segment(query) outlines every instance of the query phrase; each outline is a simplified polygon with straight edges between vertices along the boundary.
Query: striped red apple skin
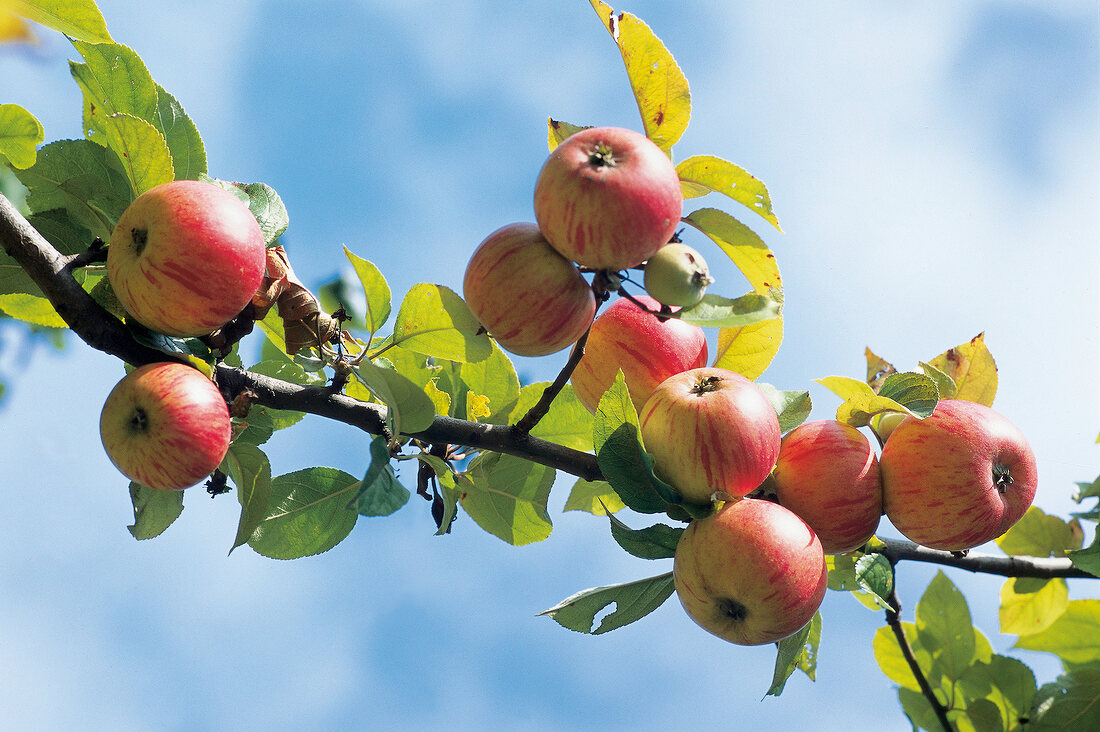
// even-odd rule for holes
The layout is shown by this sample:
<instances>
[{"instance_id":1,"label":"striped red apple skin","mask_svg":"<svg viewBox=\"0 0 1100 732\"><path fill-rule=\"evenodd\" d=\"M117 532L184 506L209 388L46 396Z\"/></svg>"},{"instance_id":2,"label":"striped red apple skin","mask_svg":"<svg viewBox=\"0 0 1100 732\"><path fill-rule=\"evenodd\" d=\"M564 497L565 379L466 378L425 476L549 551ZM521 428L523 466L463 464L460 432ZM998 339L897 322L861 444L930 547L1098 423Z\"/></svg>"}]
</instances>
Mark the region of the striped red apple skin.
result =
<instances>
[{"instance_id":1,"label":"striped red apple skin","mask_svg":"<svg viewBox=\"0 0 1100 732\"><path fill-rule=\"evenodd\" d=\"M231 435L231 423L226 402L211 380L195 368L178 362L162 362L141 366L120 379L107 398L101 413L100 428L101 438L107 455L119 470L132 481L158 490L178 490L194 485L208 476L218 467L227 452Z\"/></svg>"},{"instance_id":2,"label":"striped red apple skin","mask_svg":"<svg viewBox=\"0 0 1100 732\"><path fill-rule=\"evenodd\" d=\"M266 261L265 239L255 218L246 205L230 192L208 182L182 180L159 185L141 194L125 210L115 226L108 251L107 267L110 283L127 312L149 329L166 335L188 337L209 334L237 316L251 300L264 276Z\"/></svg>"},{"instance_id":3,"label":"striped red apple skin","mask_svg":"<svg viewBox=\"0 0 1100 732\"><path fill-rule=\"evenodd\" d=\"M479 245L468 262L463 281L463 295L473 314L504 349L521 356L542 356L557 352L576 342L592 322L596 308L595 298L591 288L578 269L549 245L535 224L521 222L507 225L493 232Z\"/></svg>"},{"instance_id":4,"label":"striped red apple skin","mask_svg":"<svg viewBox=\"0 0 1100 732\"><path fill-rule=\"evenodd\" d=\"M585 347L585 353L572 374L571 381L578 399L590 411L595 412L600 398L612 384L619 370L623 371L626 384L636 411L640 412L652 391L669 376L706 365L708 357L708 347L705 334L701 328L674 318L662 320L624 297L613 302L594 322ZM661 304L649 296L634 296L640 303L651 310L660 310Z\"/></svg>"},{"instance_id":5,"label":"striped red apple skin","mask_svg":"<svg viewBox=\"0 0 1100 732\"><path fill-rule=\"evenodd\" d=\"M896 529L913 542L935 549L960 552L1000 537L1022 517L1033 501L1038 479L1035 457L1023 433L1003 415L980 403L960 400L939 400L932 415L922 420L911 416L901 422L886 441L880 457L885 513Z\"/></svg>"},{"instance_id":6,"label":"striped red apple skin","mask_svg":"<svg viewBox=\"0 0 1100 732\"><path fill-rule=\"evenodd\" d=\"M716 492L721 497L740 497L757 488L768 476L778 458L781 436L778 418L772 404L754 383L736 372L714 367L703 367L673 375L660 384L649 397L639 417L640 430L646 450L654 457L656 475L679 490L685 500L694 503L708 503Z\"/></svg>"},{"instance_id":7,"label":"striped red apple skin","mask_svg":"<svg viewBox=\"0 0 1100 732\"><path fill-rule=\"evenodd\" d=\"M812 529L790 510L766 500L747 498L724 504L715 514L691 522L676 546L673 574L676 591L684 609L695 622L711 633L738 645L757 645L776 642L796 632L811 620L823 600L827 587L828 573L821 545Z\"/></svg>"},{"instance_id":8,"label":"striped red apple skin","mask_svg":"<svg viewBox=\"0 0 1100 732\"><path fill-rule=\"evenodd\" d=\"M877 456L868 438L855 427L835 420L819 420L803 423L784 436L771 483L779 502L805 520L815 531L827 555L853 551L867 542L874 534L879 524L883 510L882 486Z\"/></svg>"}]
</instances>

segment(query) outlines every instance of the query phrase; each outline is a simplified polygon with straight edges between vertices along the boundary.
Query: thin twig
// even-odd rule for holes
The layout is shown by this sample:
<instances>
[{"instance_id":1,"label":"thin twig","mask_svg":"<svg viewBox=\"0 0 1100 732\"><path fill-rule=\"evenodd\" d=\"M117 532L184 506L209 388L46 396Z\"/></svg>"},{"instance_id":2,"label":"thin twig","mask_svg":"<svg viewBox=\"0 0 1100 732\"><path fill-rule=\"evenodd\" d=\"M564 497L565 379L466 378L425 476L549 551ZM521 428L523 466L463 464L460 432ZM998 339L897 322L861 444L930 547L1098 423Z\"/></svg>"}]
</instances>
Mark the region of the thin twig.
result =
<instances>
[{"instance_id":1,"label":"thin twig","mask_svg":"<svg viewBox=\"0 0 1100 732\"><path fill-rule=\"evenodd\" d=\"M942 727L945 732L954 732L954 728L947 716L947 709L935 695L931 686L918 663L911 645L905 633L900 617L901 608L895 585L891 590L887 599L890 606L886 611L886 622L893 632L901 649L903 656L915 678L922 693L928 701Z\"/></svg>"}]
</instances>

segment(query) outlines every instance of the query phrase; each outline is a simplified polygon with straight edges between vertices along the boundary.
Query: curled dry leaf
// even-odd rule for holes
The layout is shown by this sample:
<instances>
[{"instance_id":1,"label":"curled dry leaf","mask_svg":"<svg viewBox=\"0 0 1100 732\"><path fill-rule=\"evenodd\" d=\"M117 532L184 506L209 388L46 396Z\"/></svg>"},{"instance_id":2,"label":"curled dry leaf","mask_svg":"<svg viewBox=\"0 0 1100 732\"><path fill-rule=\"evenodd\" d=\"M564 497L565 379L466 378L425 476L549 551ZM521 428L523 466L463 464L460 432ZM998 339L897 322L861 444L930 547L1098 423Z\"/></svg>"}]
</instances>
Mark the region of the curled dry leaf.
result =
<instances>
[{"instance_id":1,"label":"curled dry leaf","mask_svg":"<svg viewBox=\"0 0 1100 732\"><path fill-rule=\"evenodd\" d=\"M339 322L323 311L318 299L297 277L282 246L268 248L266 275L252 302L257 319L262 319L273 305L277 306L279 315L283 319L287 353L293 355L303 348L320 347L340 335Z\"/></svg>"}]
</instances>

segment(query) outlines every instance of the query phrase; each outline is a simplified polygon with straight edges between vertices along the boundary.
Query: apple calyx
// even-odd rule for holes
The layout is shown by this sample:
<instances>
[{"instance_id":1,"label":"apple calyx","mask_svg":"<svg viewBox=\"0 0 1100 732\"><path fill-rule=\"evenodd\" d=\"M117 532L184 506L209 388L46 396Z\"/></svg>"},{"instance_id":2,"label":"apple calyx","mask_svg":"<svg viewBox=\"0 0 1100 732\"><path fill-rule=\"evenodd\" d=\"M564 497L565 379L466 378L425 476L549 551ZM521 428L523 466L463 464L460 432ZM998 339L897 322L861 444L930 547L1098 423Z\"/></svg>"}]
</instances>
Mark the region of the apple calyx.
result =
<instances>
[{"instance_id":1,"label":"apple calyx","mask_svg":"<svg viewBox=\"0 0 1100 732\"><path fill-rule=\"evenodd\" d=\"M143 408L136 407L132 415L129 423L131 431L135 433L145 433L148 429L149 423L148 416Z\"/></svg>"},{"instance_id":2,"label":"apple calyx","mask_svg":"<svg viewBox=\"0 0 1100 732\"><path fill-rule=\"evenodd\" d=\"M1010 468L1002 463L994 463L992 470L993 483L1001 495L1007 493L1009 487L1014 481Z\"/></svg>"},{"instance_id":3,"label":"apple calyx","mask_svg":"<svg viewBox=\"0 0 1100 732\"><path fill-rule=\"evenodd\" d=\"M133 248L138 257L142 254L147 245L148 239L148 229L144 228L133 228L131 231L131 239L133 244Z\"/></svg>"},{"instance_id":4,"label":"apple calyx","mask_svg":"<svg viewBox=\"0 0 1100 732\"><path fill-rule=\"evenodd\" d=\"M719 614L724 617L737 622L744 621L748 615L748 609L741 603L730 598L722 598L717 601Z\"/></svg>"},{"instance_id":5,"label":"apple calyx","mask_svg":"<svg viewBox=\"0 0 1100 732\"><path fill-rule=\"evenodd\" d=\"M616 167L618 163L610 146L602 142L598 142L588 157L588 164L594 168L601 168L605 167L610 168Z\"/></svg>"},{"instance_id":6,"label":"apple calyx","mask_svg":"<svg viewBox=\"0 0 1100 732\"><path fill-rule=\"evenodd\" d=\"M719 389L719 385L723 380L720 376L714 375L708 375L698 379L689 392L698 396L708 393L714 392Z\"/></svg>"}]
</instances>

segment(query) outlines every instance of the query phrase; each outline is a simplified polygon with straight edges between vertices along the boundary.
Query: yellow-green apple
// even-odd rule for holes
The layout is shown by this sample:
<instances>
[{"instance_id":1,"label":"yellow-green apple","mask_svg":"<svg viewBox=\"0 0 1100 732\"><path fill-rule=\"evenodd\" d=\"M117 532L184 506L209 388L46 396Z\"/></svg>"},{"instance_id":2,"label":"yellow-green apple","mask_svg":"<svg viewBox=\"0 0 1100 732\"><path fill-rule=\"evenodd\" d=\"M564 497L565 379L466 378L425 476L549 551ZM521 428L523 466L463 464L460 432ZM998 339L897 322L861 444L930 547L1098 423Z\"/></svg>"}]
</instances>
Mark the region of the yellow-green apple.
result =
<instances>
[{"instance_id":1,"label":"yellow-green apple","mask_svg":"<svg viewBox=\"0 0 1100 732\"><path fill-rule=\"evenodd\" d=\"M674 318L662 319L625 298L620 298L613 303L594 321L585 346L585 352L571 376L571 382L579 401L595 413L600 398L612 384L618 372L622 370L635 410L640 412L652 391L669 376L691 369L705 366L708 358L708 347L705 334L701 328ZM660 311L660 303L648 296L635 296L637 300L652 311Z\"/></svg>"},{"instance_id":2,"label":"yellow-green apple","mask_svg":"<svg viewBox=\"0 0 1100 732\"><path fill-rule=\"evenodd\" d=\"M686 502L709 503L716 492L719 498L740 497L755 489L769 474L776 462L780 448L781 436L777 415L770 401L754 383L736 372L714 367L704 367L672 375L655 388L639 416L640 430L646 450L655 457L655 474L677 489Z\"/></svg>"},{"instance_id":3,"label":"yellow-green apple","mask_svg":"<svg viewBox=\"0 0 1100 732\"><path fill-rule=\"evenodd\" d=\"M674 581L677 594L687 614L705 630L730 642L741 645L757 645L775 642L792 635L810 621L821 604L827 587L828 573L821 544L811 528L793 512L768 500L748 498L724 504L716 513L692 522L682 535L675 550Z\"/></svg>"},{"instance_id":4,"label":"yellow-green apple","mask_svg":"<svg viewBox=\"0 0 1100 732\"><path fill-rule=\"evenodd\" d=\"M595 127L579 131L562 142L549 154L537 178L534 197L534 209L537 222L550 244L568 259L587 267L617 271L638 265L652 256L671 239L682 214L682 194L678 175L668 155L645 136L631 130L614 127Z\"/></svg>"},{"instance_id":5,"label":"yellow-green apple","mask_svg":"<svg viewBox=\"0 0 1100 732\"><path fill-rule=\"evenodd\" d=\"M521 356L540 356L554 353L576 342L592 323L596 307L593 291L578 269L549 245L536 224L521 222L505 226L490 234L476 249L468 263L463 282L464 297L473 314L504 349Z\"/></svg>"},{"instance_id":6,"label":"yellow-green apple","mask_svg":"<svg viewBox=\"0 0 1100 732\"><path fill-rule=\"evenodd\" d=\"M1037 485L1037 470L1034 455L1024 434L1003 415L981 404L962 400L939 400L932 415L922 420L911 416L901 422L886 441L880 457L885 513L896 529L912 541L931 548L952 551L965 550L999 537L1020 519L1032 503Z\"/></svg>"},{"instance_id":7,"label":"yellow-green apple","mask_svg":"<svg viewBox=\"0 0 1100 732\"><path fill-rule=\"evenodd\" d=\"M871 422L871 427L883 443L887 440L893 431L908 415L902 412L888 412L877 415Z\"/></svg>"},{"instance_id":8,"label":"yellow-green apple","mask_svg":"<svg viewBox=\"0 0 1100 732\"><path fill-rule=\"evenodd\" d=\"M863 545L872 537L880 522L883 505L881 480L877 456L868 438L855 427L835 420L819 420L801 424L784 437L770 483L780 504L797 514L815 531L826 554L838 554L852 551Z\"/></svg>"},{"instance_id":9,"label":"yellow-green apple","mask_svg":"<svg viewBox=\"0 0 1100 732\"><path fill-rule=\"evenodd\" d=\"M231 437L231 424L226 402L213 382L196 368L177 362L159 362L138 367L120 380L109 394L101 412L100 429L102 442L107 454L116 467L131 480L154 489L177 490L196 484L215 470L226 454Z\"/></svg>"},{"instance_id":10,"label":"yellow-green apple","mask_svg":"<svg viewBox=\"0 0 1100 732\"><path fill-rule=\"evenodd\" d=\"M672 242L663 247L645 262L643 285L648 293L662 304L672 306L692 307L702 299L709 284L715 280L710 276L707 263L699 252L680 242Z\"/></svg>"},{"instance_id":11,"label":"yellow-green apple","mask_svg":"<svg viewBox=\"0 0 1100 732\"><path fill-rule=\"evenodd\" d=\"M107 262L108 278L123 307L140 323L153 331L174 336L199 336L212 332L239 314L257 290L265 273L265 242L258 223L246 205L229 192L212 183L184 180L161 184L139 195L123 212L112 233Z\"/></svg>"}]
</instances>

